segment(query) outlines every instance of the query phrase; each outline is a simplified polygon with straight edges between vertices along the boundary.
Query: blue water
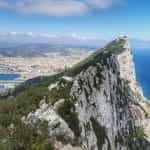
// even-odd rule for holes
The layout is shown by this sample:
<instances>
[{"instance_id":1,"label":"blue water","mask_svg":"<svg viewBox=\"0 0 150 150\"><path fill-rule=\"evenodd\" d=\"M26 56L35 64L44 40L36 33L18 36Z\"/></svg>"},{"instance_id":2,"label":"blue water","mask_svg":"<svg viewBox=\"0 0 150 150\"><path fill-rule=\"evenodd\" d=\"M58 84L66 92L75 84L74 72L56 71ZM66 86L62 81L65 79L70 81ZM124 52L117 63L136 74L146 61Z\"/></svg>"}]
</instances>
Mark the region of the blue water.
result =
<instances>
[{"instance_id":1,"label":"blue water","mask_svg":"<svg viewBox=\"0 0 150 150\"><path fill-rule=\"evenodd\" d=\"M137 79L138 81L142 87L144 92L144 95L150 99L150 49L135 49L133 50L134 62L135 60L136 73Z\"/></svg>"},{"instance_id":2,"label":"blue water","mask_svg":"<svg viewBox=\"0 0 150 150\"><path fill-rule=\"evenodd\" d=\"M20 77L20 75L18 74L0 74L0 80L14 80Z\"/></svg>"}]
</instances>

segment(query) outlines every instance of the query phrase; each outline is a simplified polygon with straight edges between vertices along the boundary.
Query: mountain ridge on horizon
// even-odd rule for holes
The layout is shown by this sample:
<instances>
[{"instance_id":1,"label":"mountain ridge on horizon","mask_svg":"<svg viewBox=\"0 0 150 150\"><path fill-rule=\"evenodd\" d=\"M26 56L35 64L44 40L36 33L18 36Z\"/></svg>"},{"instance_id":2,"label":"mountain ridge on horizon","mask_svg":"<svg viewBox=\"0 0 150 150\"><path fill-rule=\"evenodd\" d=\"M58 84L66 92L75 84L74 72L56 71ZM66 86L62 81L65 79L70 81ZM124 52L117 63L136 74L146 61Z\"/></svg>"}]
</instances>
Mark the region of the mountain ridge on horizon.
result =
<instances>
[{"instance_id":1,"label":"mountain ridge on horizon","mask_svg":"<svg viewBox=\"0 0 150 150\"><path fill-rule=\"evenodd\" d=\"M42 44L67 45L77 46L90 47L97 48L102 47L114 38L112 38L104 39L99 37L81 36L75 34L71 35L56 35L54 36L42 34L40 35L28 34L14 33L16 34L9 32L11 33L3 34L5 33L0 33L0 48L1 46L1 45L6 46L9 44L15 45L32 44L36 44L40 43ZM150 48L150 40L144 40L137 37L138 38L130 38L130 42L131 42L133 48Z\"/></svg>"}]
</instances>

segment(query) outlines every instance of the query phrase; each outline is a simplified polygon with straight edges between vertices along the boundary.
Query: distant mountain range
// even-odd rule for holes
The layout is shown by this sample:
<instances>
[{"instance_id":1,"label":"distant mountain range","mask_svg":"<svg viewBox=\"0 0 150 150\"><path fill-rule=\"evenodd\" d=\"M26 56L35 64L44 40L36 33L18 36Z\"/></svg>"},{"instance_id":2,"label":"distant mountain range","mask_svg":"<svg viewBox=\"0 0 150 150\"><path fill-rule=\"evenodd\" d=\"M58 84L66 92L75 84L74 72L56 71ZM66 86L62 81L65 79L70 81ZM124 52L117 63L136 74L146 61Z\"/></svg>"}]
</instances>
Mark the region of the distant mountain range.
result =
<instances>
[{"instance_id":1,"label":"distant mountain range","mask_svg":"<svg viewBox=\"0 0 150 150\"><path fill-rule=\"evenodd\" d=\"M49 55L47 54L54 53L59 53L61 55L69 55L74 51L86 51L94 49L91 47L86 47L80 46L80 47L65 45L54 45L43 43L39 43L25 44L21 44L21 45L17 43L0 43L0 56L11 57L34 57L41 56L45 57Z\"/></svg>"},{"instance_id":2,"label":"distant mountain range","mask_svg":"<svg viewBox=\"0 0 150 150\"><path fill-rule=\"evenodd\" d=\"M43 43L55 45L67 45L84 46L89 46L96 47L94 46L100 47L104 46L107 42L108 41L100 38L102 37L100 37L82 36L74 33L72 34L66 34L62 35L56 34L57 35L45 34L41 34L25 33L21 33L10 32L6 33L0 33L0 43L17 43L21 44L32 43Z\"/></svg>"},{"instance_id":3,"label":"distant mountain range","mask_svg":"<svg viewBox=\"0 0 150 150\"><path fill-rule=\"evenodd\" d=\"M59 52L61 54L65 54L65 55L70 53L70 48L75 49L85 49L83 50L96 49L102 47L107 43L107 40L102 39L97 37L86 37L75 34L67 35L46 35L48 34L35 35L31 33L19 33L10 32L6 33L0 33L0 56L33 56L47 56L47 53L55 52ZM132 48L149 48L150 46L150 41L132 38L131 37L130 41Z\"/></svg>"}]
</instances>

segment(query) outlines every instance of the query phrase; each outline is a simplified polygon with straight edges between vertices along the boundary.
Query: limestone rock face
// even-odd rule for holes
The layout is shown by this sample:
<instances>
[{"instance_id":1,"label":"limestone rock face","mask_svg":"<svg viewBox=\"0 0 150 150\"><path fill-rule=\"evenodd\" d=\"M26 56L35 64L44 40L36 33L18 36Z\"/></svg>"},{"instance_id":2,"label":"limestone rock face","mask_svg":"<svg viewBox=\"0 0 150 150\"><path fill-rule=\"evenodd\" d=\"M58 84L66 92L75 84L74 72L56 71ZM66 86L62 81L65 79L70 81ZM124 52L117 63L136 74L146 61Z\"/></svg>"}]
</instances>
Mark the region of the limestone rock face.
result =
<instances>
[{"instance_id":1,"label":"limestone rock face","mask_svg":"<svg viewBox=\"0 0 150 150\"><path fill-rule=\"evenodd\" d=\"M125 150L130 149L134 150L141 149L135 145L139 143L134 140L135 129L134 122L134 117L132 114L132 109L134 106L134 99L133 102L129 92L128 94L123 90L127 90L120 78L119 73L119 65L115 56L112 55L103 62L97 63L93 66L89 67L86 71L81 72L76 78L73 85L72 90L72 95L76 96L78 102L76 105L76 109L79 115L80 124L82 128L81 137L81 141L83 149L92 150ZM106 65L104 62L107 62Z\"/></svg>"},{"instance_id":2,"label":"limestone rock face","mask_svg":"<svg viewBox=\"0 0 150 150\"><path fill-rule=\"evenodd\" d=\"M120 71L120 77L123 79L127 80L131 89L134 93L135 98L138 102L139 106L142 106L140 107L134 107L135 112L138 117L137 116L138 124L139 124L145 129L145 133L146 133L148 137L147 137L150 142L150 124L149 126L150 118L150 102L144 97L142 88L141 87L137 81L136 77L135 68L135 67L132 54L131 49L129 42L130 41L126 38L125 37L124 48L124 52L120 53L117 57L118 63L119 63Z\"/></svg>"},{"instance_id":3,"label":"limestone rock face","mask_svg":"<svg viewBox=\"0 0 150 150\"><path fill-rule=\"evenodd\" d=\"M97 51L92 55L68 71L64 72L61 78L65 79L65 82L61 88L61 94L62 90L67 91L66 95L62 94L62 97L54 104L41 103L40 108L34 112L29 114L27 117L23 118L24 122L31 123L37 122L37 120L48 121L49 136L54 137L63 136L66 143L60 143L56 139L56 149L65 150L130 150L150 150L150 145L142 135L138 133L136 122L138 120L142 120L140 114L145 115L146 112L140 104L137 98L137 92L140 97L144 97L140 88L137 84L136 81L134 65L131 54L128 42L126 37L123 37L116 40L109 44L105 47ZM50 85L50 93L53 88L59 89L59 82L55 81L55 86Z\"/></svg>"},{"instance_id":4,"label":"limestone rock face","mask_svg":"<svg viewBox=\"0 0 150 150\"><path fill-rule=\"evenodd\" d=\"M143 91L139 84L138 83L136 79L135 67L132 54L131 55L131 50L129 42L127 38L125 38L124 48L124 52L120 53L117 57L118 63L119 61L120 71L120 76L121 78L126 80L130 82L129 83L131 90L136 94L138 99L139 99L139 101L145 100L145 97L143 95Z\"/></svg>"},{"instance_id":5,"label":"limestone rock face","mask_svg":"<svg viewBox=\"0 0 150 150\"><path fill-rule=\"evenodd\" d=\"M32 125L37 124L38 126L38 122L41 121L47 121L48 123L48 128L49 136L63 136L66 140L71 139L75 138L74 137L74 134L68 126L66 122L58 115L54 108L54 107L51 106L45 103L45 101L41 101L39 109L37 109L34 113L30 113L27 117L28 118L22 118L23 121L28 124L34 124Z\"/></svg>"}]
</instances>

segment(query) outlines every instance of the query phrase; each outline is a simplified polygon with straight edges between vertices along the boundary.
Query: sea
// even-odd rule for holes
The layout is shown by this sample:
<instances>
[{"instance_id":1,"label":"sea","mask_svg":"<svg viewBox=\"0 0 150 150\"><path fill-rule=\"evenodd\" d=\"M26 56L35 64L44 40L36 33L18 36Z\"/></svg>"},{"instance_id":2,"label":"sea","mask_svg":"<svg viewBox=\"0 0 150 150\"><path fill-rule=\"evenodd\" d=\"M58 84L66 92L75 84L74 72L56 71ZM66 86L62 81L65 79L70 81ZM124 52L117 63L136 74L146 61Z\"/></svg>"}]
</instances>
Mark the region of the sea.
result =
<instances>
[{"instance_id":1,"label":"sea","mask_svg":"<svg viewBox=\"0 0 150 150\"><path fill-rule=\"evenodd\" d=\"M137 80L143 89L144 94L149 100L150 98L150 47L148 50L148 48L146 49L142 48L144 49L140 48L142 49L133 49L132 51L135 64L136 72L136 74Z\"/></svg>"},{"instance_id":2,"label":"sea","mask_svg":"<svg viewBox=\"0 0 150 150\"><path fill-rule=\"evenodd\" d=\"M6 81L10 80L8 81L14 80L20 77L20 75L18 74L0 74L0 80L5 80L3 81L8 80Z\"/></svg>"}]
</instances>

